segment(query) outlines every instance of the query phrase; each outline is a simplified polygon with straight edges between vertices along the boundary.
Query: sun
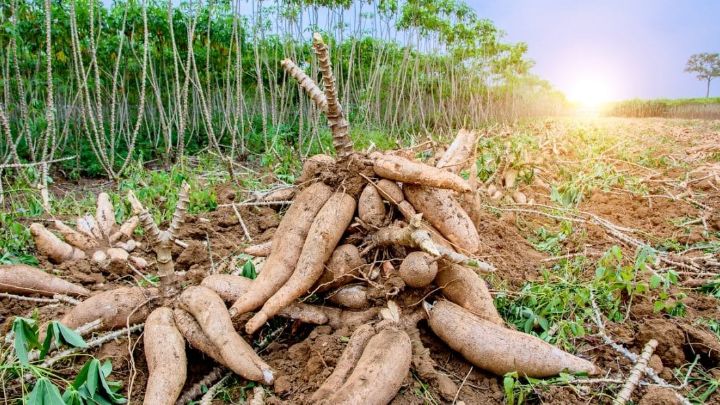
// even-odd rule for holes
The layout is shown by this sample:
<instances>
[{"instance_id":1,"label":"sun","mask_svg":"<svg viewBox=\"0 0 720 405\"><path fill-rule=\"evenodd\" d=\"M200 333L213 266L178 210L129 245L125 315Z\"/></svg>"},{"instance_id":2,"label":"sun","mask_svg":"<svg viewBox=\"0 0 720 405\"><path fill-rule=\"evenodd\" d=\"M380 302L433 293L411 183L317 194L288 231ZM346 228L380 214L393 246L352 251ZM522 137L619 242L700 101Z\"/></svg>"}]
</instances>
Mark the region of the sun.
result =
<instances>
[{"instance_id":1,"label":"sun","mask_svg":"<svg viewBox=\"0 0 720 405\"><path fill-rule=\"evenodd\" d=\"M587 112L598 112L606 103L610 102L612 97L611 90L611 85L605 80L598 78L583 78L585 79L579 80L570 87L566 93L568 100L578 105L580 111Z\"/></svg>"}]
</instances>

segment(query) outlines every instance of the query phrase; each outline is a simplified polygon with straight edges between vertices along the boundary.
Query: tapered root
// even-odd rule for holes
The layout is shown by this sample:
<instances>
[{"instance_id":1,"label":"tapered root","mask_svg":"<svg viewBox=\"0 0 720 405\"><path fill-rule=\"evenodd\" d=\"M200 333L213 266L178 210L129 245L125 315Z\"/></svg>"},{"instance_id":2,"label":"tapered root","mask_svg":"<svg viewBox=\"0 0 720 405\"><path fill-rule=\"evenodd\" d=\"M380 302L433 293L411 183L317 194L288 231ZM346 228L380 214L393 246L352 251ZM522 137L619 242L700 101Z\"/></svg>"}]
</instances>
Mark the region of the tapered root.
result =
<instances>
[{"instance_id":1,"label":"tapered root","mask_svg":"<svg viewBox=\"0 0 720 405\"><path fill-rule=\"evenodd\" d=\"M0 292L19 294L38 294L46 296L51 296L57 294L83 296L89 295L90 291L83 287L66 281L60 278L47 273L39 269L25 265L2 265L0 268Z\"/></svg>"},{"instance_id":2,"label":"tapered root","mask_svg":"<svg viewBox=\"0 0 720 405\"><path fill-rule=\"evenodd\" d=\"M393 328L388 328L381 331L369 340L351 375L347 379L337 392L322 403L331 404L387 404L395 397L410 369L412 353L410 339L404 331Z\"/></svg>"},{"instance_id":3,"label":"tapered root","mask_svg":"<svg viewBox=\"0 0 720 405\"><path fill-rule=\"evenodd\" d=\"M109 330L144 321L150 313L152 301L159 298L159 291L154 288L128 287L102 292L90 297L73 308L62 318L61 323L73 329L98 319L102 321L102 330Z\"/></svg>"},{"instance_id":4,"label":"tapered root","mask_svg":"<svg viewBox=\"0 0 720 405\"><path fill-rule=\"evenodd\" d=\"M191 346L195 349L200 351L211 358L217 363L229 368L228 364L224 359L220 351L204 332L193 316L185 310L176 308L173 312L175 323L179 331Z\"/></svg>"},{"instance_id":5,"label":"tapered root","mask_svg":"<svg viewBox=\"0 0 720 405\"><path fill-rule=\"evenodd\" d=\"M366 324L359 327L353 332L334 369L330 376L326 379L317 391L311 396L311 402L317 402L327 398L336 392L344 383L348 376L355 366L362 354L367 343L375 334L375 329L370 325Z\"/></svg>"},{"instance_id":6,"label":"tapered root","mask_svg":"<svg viewBox=\"0 0 720 405\"><path fill-rule=\"evenodd\" d=\"M115 225L115 216L114 209L108 194L103 192L98 195L97 200L97 206L95 219L98 226L105 237L109 237Z\"/></svg>"},{"instance_id":7,"label":"tapered root","mask_svg":"<svg viewBox=\"0 0 720 405\"><path fill-rule=\"evenodd\" d=\"M37 223L33 223L30 227L30 231L34 239L38 252L46 256L52 261L56 263L61 263L65 261L82 259L86 256L84 252L61 240L41 224Z\"/></svg>"},{"instance_id":8,"label":"tapered root","mask_svg":"<svg viewBox=\"0 0 720 405\"><path fill-rule=\"evenodd\" d=\"M230 368L239 375L250 380L264 382L271 385L274 378L272 369L262 360L234 329L230 316L221 298L210 289L200 286L187 288L180 296L179 301L180 305L196 319L203 331L219 350L222 357Z\"/></svg>"},{"instance_id":9,"label":"tapered root","mask_svg":"<svg viewBox=\"0 0 720 405\"><path fill-rule=\"evenodd\" d=\"M149 373L144 400L144 405L173 405L181 393L187 374L187 362L185 350L185 342L182 335L176 327L172 309L162 307L153 311L146 320L144 332L144 349Z\"/></svg>"},{"instance_id":10,"label":"tapered root","mask_svg":"<svg viewBox=\"0 0 720 405\"><path fill-rule=\"evenodd\" d=\"M503 375L509 372L516 372L527 377L549 377L563 372L596 374L600 371L593 363L563 351L533 336L505 328L496 324L478 317L459 306L448 301L440 300L430 308L428 323L434 333L474 365L497 375Z\"/></svg>"},{"instance_id":11,"label":"tapered root","mask_svg":"<svg viewBox=\"0 0 720 405\"><path fill-rule=\"evenodd\" d=\"M266 301L261 310L252 317L246 325L246 331L251 334L258 330L266 321L279 313L282 309L307 292L322 274L324 264L330 257L353 217L357 203L354 198L344 193L335 193L324 205L312 223L294 272L285 284L271 297Z\"/></svg>"},{"instance_id":12,"label":"tapered root","mask_svg":"<svg viewBox=\"0 0 720 405\"><path fill-rule=\"evenodd\" d=\"M375 155L375 157L373 169L378 176L387 179L405 183L437 188L444 189L448 189L460 192L466 192L471 190L470 185L463 179L457 175L447 171L402 157L393 155Z\"/></svg>"},{"instance_id":13,"label":"tapered root","mask_svg":"<svg viewBox=\"0 0 720 405\"><path fill-rule=\"evenodd\" d=\"M303 245L315 217L332 193L331 188L321 183L315 183L301 192L283 217L273 238L271 252L263 266L263 270L256 278L253 289L240 300L234 303L230 310L233 317L249 312L263 305L291 276L302 251Z\"/></svg>"}]
</instances>

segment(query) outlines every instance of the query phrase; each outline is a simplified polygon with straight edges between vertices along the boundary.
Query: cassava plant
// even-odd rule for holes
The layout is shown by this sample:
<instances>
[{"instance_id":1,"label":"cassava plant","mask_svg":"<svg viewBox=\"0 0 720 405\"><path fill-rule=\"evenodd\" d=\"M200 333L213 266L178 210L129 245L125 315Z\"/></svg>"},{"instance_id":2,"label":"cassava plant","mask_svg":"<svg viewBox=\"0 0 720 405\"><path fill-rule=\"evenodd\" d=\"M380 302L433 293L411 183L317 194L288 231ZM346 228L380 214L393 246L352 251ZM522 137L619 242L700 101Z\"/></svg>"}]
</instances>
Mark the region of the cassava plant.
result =
<instances>
[{"instance_id":1,"label":"cassava plant","mask_svg":"<svg viewBox=\"0 0 720 405\"><path fill-rule=\"evenodd\" d=\"M30 231L34 239L37 251L48 258L53 263L62 263L68 261L89 258L103 267L116 263L123 264L128 263L140 269L144 268L148 265L143 258L131 255L136 248L138 244L133 238L133 234L139 222L139 218L135 215L122 224L116 224L114 208L107 193L100 193L97 198L97 206L95 216L87 215L77 218L75 229L59 220L53 220L54 229L61 235L63 240L47 229L40 223L31 224Z\"/></svg>"}]
</instances>

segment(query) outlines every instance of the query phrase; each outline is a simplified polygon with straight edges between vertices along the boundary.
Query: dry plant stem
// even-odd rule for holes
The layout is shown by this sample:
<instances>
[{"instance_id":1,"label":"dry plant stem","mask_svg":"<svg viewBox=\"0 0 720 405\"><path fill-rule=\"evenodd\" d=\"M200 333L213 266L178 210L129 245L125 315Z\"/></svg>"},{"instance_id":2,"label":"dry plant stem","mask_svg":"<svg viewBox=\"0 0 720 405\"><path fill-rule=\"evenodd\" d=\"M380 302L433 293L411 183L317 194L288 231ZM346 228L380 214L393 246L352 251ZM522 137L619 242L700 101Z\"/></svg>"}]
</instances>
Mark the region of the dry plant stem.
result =
<instances>
[{"instance_id":1,"label":"dry plant stem","mask_svg":"<svg viewBox=\"0 0 720 405\"><path fill-rule=\"evenodd\" d=\"M602 318L600 310L596 302L595 301L594 294L591 290L590 297L594 315L593 318L598 328L598 333L605 343L624 356L631 361L636 362L638 361L638 356L622 346L614 342L607 334ZM653 381L657 385L674 389L674 393L677 399L684 405L690 405L690 401L675 390L677 388L671 385L666 381L657 375L652 368L647 367L644 371Z\"/></svg>"},{"instance_id":2,"label":"dry plant stem","mask_svg":"<svg viewBox=\"0 0 720 405\"><path fill-rule=\"evenodd\" d=\"M71 348L60 352L56 355L45 360L39 367L48 368L58 361L71 355L78 352L103 345L104 343L123 337L124 335L133 333L141 330L144 328L144 324L138 324L125 328L107 333L87 342L87 348Z\"/></svg>"},{"instance_id":3,"label":"dry plant stem","mask_svg":"<svg viewBox=\"0 0 720 405\"><path fill-rule=\"evenodd\" d=\"M232 204L232 206L233 210L244 233L246 240L252 242L252 238L250 234L244 221L242 216L237 208L236 204Z\"/></svg>"},{"instance_id":4,"label":"dry plant stem","mask_svg":"<svg viewBox=\"0 0 720 405\"><path fill-rule=\"evenodd\" d=\"M351 336L336 365L332 373L312 396L310 400L314 402L320 401L337 392L344 383L347 377L352 371L361 356L366 345L370 338L376 334L374 327L368 324L364 324L356 329Z\"/></svg>"},{"instance_id":5,"label":"dry plant stem","mask_svg":"<svg viewBox=\"0 0 720 405\"><path fill-rule=\"evenodd\" d=\"M213 384L222 377L224 372L223 368L219 367L215 367L204 377L187 390L176 402L177 405L185 405L201 395L203 390L207 387Z\"/></svg>"},{"instance_id":6,"label":"dry plant stem","mask_svg":"<svg viewBox=\"0 0 720 405\"><path fill-rule=\"evenodd\" d=\"M200 401L200 405L211 405L215 396L220 388L224 385L231 375L230 372L224 376L218 381L210 387L206 393L202 396Z\"/></svg>"},{"instance_id":7,"label":"dry plant stem","mask_svg":"<svg viewBox=\"0 0 720 405\"><path fill-rule=\"evenodd\" d=\"M658 345L658 341L654 339L650 339L646 344L636 364L634 365L626 382L623 386L621 390L613 401L613 405L625 405L630 399L641 378L645 372L648 362Z\"/></svg>"},{"instance_id":8,"label":"dry plant stem","mask_svg":"<svg viewBox=\"0 0 720 405\"><path fill-rule=\"evenodd\" d=\"M158 276L160 279L160 288L162 296L167 297L175 295L177 291L177 278L174 269L174 264L172 260L172 247L176 238L176 234L184 220L189 200L189 185L185 182L183 182L171 223L167 231L160 231L157 225L148 211L135 196L131 189L127 195L135 215L139 216L141 222L148 233L157 257Z\"/></svg>"},{"instance_id":9,"label":"dry plant stem","mask_svg":"<svg viewBox=\"0 0 720 405\"><path fill-rule=\"evenodd\" d=\"M327 99L324 93L310 77L292 61L289 59L284 59L281 63L281 67L285 70L287 74L297 81L298 84L313 102L315 106L320 112L327 112Z\"/></svg>"},{"instance_id":10,"label":"dry plant stem","mask_svg":"<svg viewBox=\"0 0 720 405\"><path fill-rule=\"evenodd\" d=\"M337 91L331 63L329 51L320 34L316 33L313 36L313 46L318 59L319 66L323 79L324 91L327 102L327 107L326 114L333 138L333 145L340 161L352 153L353 149L353 145L348 133L348 123L344 115L342 107L337 98Z\"/></svg>"}]
</instances>

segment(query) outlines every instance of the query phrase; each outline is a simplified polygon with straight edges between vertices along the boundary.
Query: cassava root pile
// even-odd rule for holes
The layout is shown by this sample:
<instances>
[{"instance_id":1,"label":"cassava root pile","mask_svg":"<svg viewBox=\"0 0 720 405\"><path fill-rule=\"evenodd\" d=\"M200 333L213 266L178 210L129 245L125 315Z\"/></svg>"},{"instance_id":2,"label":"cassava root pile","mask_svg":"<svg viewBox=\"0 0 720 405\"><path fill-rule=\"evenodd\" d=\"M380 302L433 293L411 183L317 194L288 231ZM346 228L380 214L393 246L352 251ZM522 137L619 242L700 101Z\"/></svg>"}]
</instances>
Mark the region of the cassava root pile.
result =
<instances>
[{"instance_id":1,"label":"cassava root pile","mask_svg":"<svg viewBox=\"0 0 720 405\"><path fill-rule=\"evenodd\" d=\"M100 193L97 198L96 216L88 215L77 218L76 227L72 228L59 220L53 220L53 226L63 239L60 238L39 223L33 223L30 227L30 231L34 239L37 251L55 263L81 259L88 257L102 266L106 267L114 263L129 263L138 268L144 268L148 265L144 259L130 254L138 245L132 236L139 222L139 218L135 215L120 225L116 224L114 208L107 193Z\"/></svg>"},{"instance_id":2,"label":"cassava root pile","mask_svg":"<svg viewBox=\"0 0 720 405\"><path fill-rule=\"evenodd\" d=\"M528 335L507 328L496 309L484 280L477 273L494 272L494 267L476 256L482 240L467 204L476 194L475 186L458 175L474 157L477 134L463 130L434 166L408 158L400 153L374 153L366 155L354 150L335 84L327 48L317 33L312 39L322 77L323 91L291 61L284 60L282 66L327 117L338 158L320 155L308 159L292 193L283 198L295 197L269 243L250 250L267 258L256 280L225 274L208 275L196 286L175 273L171 249L188 204L188 187L184 183L174 217L167 230L161 230L131 191L127 197L157 257L158 288L128 287L95 294L64 315L63 322L74 327L99 319L106 330L145 321L145 352L150 371L145 396L145 404L173 404L180 397L187 373L185 342L244 379L272 385L278 373L256 353L241 332L251 335L262 329L270 319L279 316L306 323L347 329L352 334L334 370L308 402L334 404L385 404L391 401L402 387L411 367L418 367L421 378L442 381L420 339L416 323L427 317L431 331L475 366L499 375L516 370L521 375L544 377L564 372L599 373L593 364ZM34 233L53 243L42 252L55 261L80 259L99 246L113 246L113 224L103 196L103 208L98 200L97 227L88 225L88 233L58 226L67 243L37 225ZM310 298L327 305L308 304L305 299Z\"/></svg>"}]
</instances>

